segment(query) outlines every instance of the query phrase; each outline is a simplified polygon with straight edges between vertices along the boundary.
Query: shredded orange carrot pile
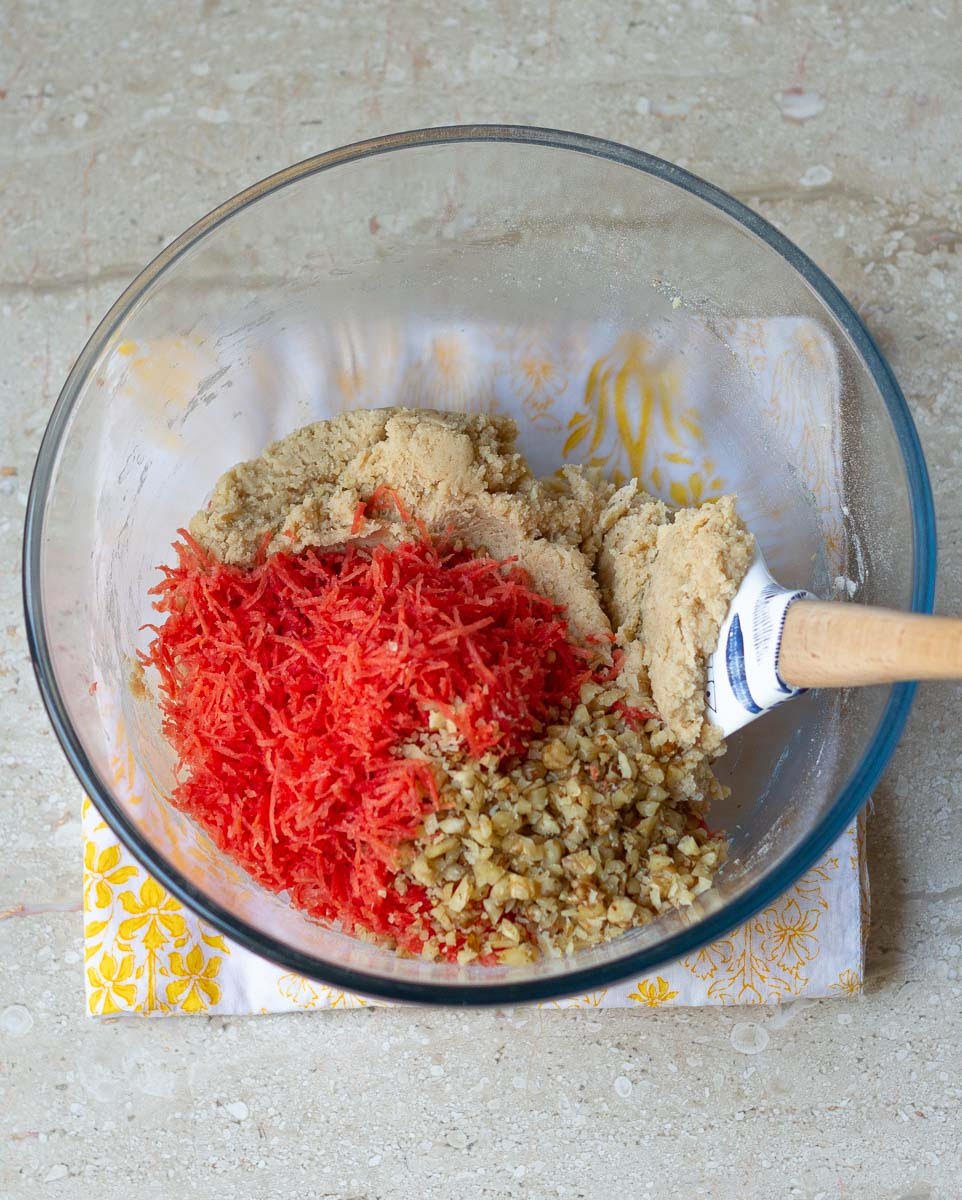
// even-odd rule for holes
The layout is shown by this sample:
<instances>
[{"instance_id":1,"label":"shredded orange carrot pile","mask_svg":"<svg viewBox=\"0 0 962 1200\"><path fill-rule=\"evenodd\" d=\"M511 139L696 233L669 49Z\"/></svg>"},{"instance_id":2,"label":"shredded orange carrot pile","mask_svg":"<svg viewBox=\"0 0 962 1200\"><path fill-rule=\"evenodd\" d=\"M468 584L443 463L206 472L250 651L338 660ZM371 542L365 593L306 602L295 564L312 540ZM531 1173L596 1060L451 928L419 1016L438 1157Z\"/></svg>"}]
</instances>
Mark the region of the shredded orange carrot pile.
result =
<instances>
[{"instance_id":1,"label":"shredded orange carrot pile","mask_svg":"<svg viewBox=\"0 0 962 1200\"><path fill-rule=\"evenodd\" d=\"M293 903L315 916L391 938L402 948L416 952L424 935L411 929L426 909L424 893L412 885L403 896L392 886L400 848L417 834L424 817L439 801L431 764L403 756L403 747L428 728L432 712L450 718L470 755L516 756L545 724L571 705L588 673L587 654L569 641L563 610L533 590L523 569L420 538L395 546L276 554L250 569L224 565L181 530L175 565L164 567L154 605L165 617L141 662L158 670L165 733L179 757L174 802L199 822L221 847L270 890L288 892Z\"/></svg>"}]
</instances>

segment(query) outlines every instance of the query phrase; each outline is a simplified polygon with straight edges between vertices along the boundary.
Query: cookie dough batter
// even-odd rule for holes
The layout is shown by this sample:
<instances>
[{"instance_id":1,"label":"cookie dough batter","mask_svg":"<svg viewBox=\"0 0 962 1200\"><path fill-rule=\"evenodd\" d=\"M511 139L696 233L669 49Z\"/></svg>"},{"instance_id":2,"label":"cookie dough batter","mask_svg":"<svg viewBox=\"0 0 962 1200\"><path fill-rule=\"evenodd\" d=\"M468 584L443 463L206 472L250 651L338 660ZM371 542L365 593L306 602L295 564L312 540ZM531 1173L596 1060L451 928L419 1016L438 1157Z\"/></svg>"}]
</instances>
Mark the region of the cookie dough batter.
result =
<instances>
[{"instance_id":1,"label":"cookie dough batter","mask_svg":"<svg viewBox=\"0 0 962 1200\"><path fill-rule=\"evenodd\" d=\"M619 682L641 704L648 696L681 746L701 745L710 754L721 747L717 731L704 720L704 666L752 554L753 539L739 519L732 497L676 512L642 490L636 479L618 489L590 468L565 467L552 478L536 479L516 447L516 424L505 416L397 409L354 411L304 427L269 447L258 459L236 465L219 479L209 503L189 524L192 535L225 564L250 565L260 554L341 545L353 538L380 540L394 538L404 526L395 503L368 504L378 488L389 487L406 510L433 534L451 536L498 559L518 558L538 591L566 607L570 629L579 640L613 635L622 655Z\"/></svg>"}]
</instances>

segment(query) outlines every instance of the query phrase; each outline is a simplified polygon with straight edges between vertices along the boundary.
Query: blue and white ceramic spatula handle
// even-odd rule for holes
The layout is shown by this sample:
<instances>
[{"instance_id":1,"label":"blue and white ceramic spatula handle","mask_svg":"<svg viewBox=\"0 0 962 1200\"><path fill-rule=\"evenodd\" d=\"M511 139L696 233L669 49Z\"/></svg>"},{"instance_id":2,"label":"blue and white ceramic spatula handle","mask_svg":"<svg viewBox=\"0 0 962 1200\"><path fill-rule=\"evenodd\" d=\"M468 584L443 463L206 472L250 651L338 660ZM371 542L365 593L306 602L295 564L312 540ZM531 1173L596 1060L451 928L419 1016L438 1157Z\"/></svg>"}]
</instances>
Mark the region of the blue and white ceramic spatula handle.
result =
<instances>
[{"instance_id":1,"label":"blue and white ceramic spatula handle","mask_svg":"<svg viewBox=\"0 0 962 1200\"><path fill-rule=\"evenodd\" d=\"M821 602L807 592L782 588L772 578L757 552L721 629L718 645L708 664L707 708L709 719L728 735L781 703L810 688L859 686L913 680L962 678L962 619L905 613L854 604Z\"/></svg>"},{"instance_id":2,"label":"blue and white ceramic spatula handle","mask_svg":"<svg viewBox=\"0 0 962 1200\"><path fill-rule=\"evenodd\" d=\"M728 735L779 704L799 694L803 688L790 686L779 673L779 655L785 620L791 604L810 597L806 591L784 589L770 576L761 553L757 551L733 601L721 629L717 648L709 658L707 680L707 711L709 719Z\"/></svg>"}]
</instances>

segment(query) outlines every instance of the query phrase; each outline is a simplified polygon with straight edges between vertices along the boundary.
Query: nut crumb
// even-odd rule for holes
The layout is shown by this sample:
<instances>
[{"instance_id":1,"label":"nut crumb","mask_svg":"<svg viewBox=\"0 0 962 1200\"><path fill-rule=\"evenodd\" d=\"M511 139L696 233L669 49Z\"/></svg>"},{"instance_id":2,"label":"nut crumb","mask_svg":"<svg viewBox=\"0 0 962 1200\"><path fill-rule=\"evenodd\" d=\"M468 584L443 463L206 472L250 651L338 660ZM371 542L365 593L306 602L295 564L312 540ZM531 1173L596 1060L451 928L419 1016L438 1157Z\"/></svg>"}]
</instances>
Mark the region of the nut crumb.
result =
<instances>
[{"instance_id":1,"label":"nut crumb","mask_svg":"<svg viewBox=\"0 0 962 1200\"><path fill-rule=\"evenodd\" d=\"M416 843L421 847L398 877L425 888L430 905L425 935L439 926L459 937L458 961L530 962L540 954L561 955L624 933L627 928L646 924L667 906L688 906L709 885L725 855L725 839L706 830L702 814L723 792L701 748L679 748L654 715L635 730L614 706L624 702L624 690L586 683L572 715L529 746L525 757L508 768L472 763L456 744L438 748L438 731L425 731L419 747L438 764L441 818L430 814ZM631 696L638 709L647 707L641 697Z\"/></svg>"}]
</instances>

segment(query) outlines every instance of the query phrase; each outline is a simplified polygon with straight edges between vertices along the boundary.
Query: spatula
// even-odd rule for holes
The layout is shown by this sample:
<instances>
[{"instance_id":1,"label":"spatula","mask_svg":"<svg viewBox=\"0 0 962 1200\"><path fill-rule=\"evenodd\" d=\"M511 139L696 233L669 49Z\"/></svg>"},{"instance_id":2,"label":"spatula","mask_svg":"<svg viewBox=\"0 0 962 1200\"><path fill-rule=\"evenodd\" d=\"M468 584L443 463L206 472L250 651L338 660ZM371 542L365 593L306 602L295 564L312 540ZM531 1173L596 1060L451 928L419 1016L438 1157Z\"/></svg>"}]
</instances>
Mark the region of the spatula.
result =
<instances>
[{"instance_id":1,"label":"spatula","mask_svg":"<svg viewBox=\"0 0 962 1200\"><path fill-rule=\"evenodd\" d=\"M771 576L758 550L733 601L708 664L707 711L709 719L727 736L772 708L810 688L838 688L916 680L962 679L962 619L905 613L853 603L823 602L805 591L784 589Z\"/></svg>"}]
</instances>

